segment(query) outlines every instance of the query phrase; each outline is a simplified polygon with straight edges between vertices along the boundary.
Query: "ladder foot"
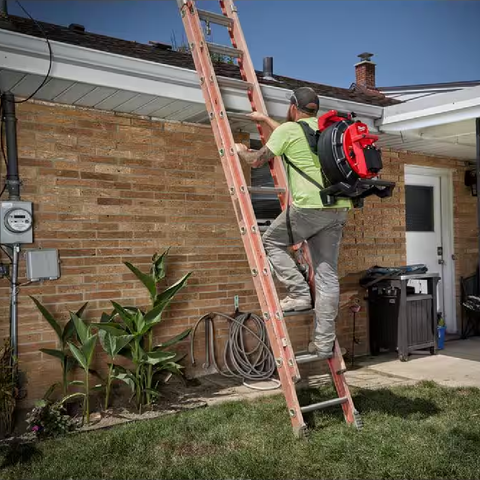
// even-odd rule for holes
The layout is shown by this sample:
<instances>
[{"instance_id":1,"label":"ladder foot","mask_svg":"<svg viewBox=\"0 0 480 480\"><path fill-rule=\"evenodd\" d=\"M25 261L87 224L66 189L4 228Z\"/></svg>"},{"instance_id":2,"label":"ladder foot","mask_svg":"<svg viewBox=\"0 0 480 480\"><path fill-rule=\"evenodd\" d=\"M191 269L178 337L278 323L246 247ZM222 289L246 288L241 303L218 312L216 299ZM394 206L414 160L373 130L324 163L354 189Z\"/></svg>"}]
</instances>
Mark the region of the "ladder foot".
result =
<instances>
[{"instance_id":1,"label":"ladder foot","mask_svg":"<svg viewBox=\"0 0 480 480\"><path fill-rule=\"evenodd\" d=\"M306 439L308 435L308 430L306 424L303 424L297 427L294 427L294 434L296 438L301 439Z\"/></svg>"},{"instance_id":2,"label":"ladder foot","mask_svg":"<svg viewBox=\"0 0 480 480\"><path fill-rule=\"evenodd\" d=\"M357 429L360 430L363 428L363 421L361 416L359 412L355 409L353 413L354 419L354 424Z\"/></svg>"}]
</instances>

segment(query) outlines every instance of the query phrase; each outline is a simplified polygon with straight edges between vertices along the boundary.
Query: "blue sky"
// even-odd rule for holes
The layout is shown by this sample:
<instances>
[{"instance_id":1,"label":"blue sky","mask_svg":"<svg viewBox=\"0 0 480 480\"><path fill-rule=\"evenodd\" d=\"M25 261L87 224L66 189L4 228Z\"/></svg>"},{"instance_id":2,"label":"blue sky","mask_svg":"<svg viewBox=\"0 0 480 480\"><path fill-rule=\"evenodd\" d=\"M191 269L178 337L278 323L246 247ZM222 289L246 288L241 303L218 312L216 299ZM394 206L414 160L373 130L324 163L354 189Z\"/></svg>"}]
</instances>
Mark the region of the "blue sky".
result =
<instances>
[{"instance_id":1,"label":"blue sky","mask_svg":"<svg viewBox=\"0 0 480 480\"><path fill-rule=\"evenodd\" d=\"M385 86L470 80L480 80L479 26L480 22L480 1L447 1L333 0L237 0L236 4L255 66L261 69L263 56L274 56L274 72L300 79L344 87L348 87L354 80L354 66L358 54L366 51L374 53L374 60L377 64L377 86ZM23 0L22 4L36 19L64 25L82 23L88 31L145 43L149 40L170 43L174 33L179 42L183 36L183 28L175 0L86 0ZM213 38L216 43L229 42L219 26L214 28ZM201 9L217 10L218 1L204 0L198 3ZM9 13L24 15L13 0L8 0Z\"/></svg>"}]
</instances>

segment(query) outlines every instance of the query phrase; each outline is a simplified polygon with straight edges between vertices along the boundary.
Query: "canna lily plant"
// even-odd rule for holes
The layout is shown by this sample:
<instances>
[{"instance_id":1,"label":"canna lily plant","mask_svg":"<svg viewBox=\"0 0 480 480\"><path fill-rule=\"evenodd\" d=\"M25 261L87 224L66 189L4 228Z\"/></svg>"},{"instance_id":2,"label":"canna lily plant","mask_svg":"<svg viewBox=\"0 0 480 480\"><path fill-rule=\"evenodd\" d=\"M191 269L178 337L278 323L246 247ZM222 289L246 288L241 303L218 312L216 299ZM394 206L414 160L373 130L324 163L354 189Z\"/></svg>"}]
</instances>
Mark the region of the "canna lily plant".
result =
<instances>
[{"instance_id":1,"label":"canna lily plant","mask_svg":"<svg viewBox=\"0 0 480 480\"><path fill-rule=\"evenodd\" d=\"M62 370L62 380L61 384L63 397L67 396L69 382L67 376L76 364L75 357L72 356L68 348L68 343L74 340L76 333L75 326L72 317L74 315L79 318L81 318L88 304L86 303L74 314L70 312L70 319L63 328L55 319L53 315L35 297L31 296L30 297L42 315L56 333L58 340L59 348L55 349L49 349L43 348L39 351L56 358L60 361ZM51 387L55 388L59 385L57 383Z\"/></svg>"},{"instance_id":2,"label":"canna lily plant","mask_svg":"<svg viewBox=\"0 0 480 480\"><path fill-rule=\"evenodd\" d=\"M69 383L76 385L82 385L84 390L83 395L84 399L83 406L83 415L87 425L90 421L90 392L91 392L89 380L90 374L90 367L92 363L98 336L98 333L93 333L91 325L84 322L81 318L74 314L72 314L72 319L78 338L78 346L70 342L68 344L71 352L81 367L84 371L84 381L74 381ZM97 389L102 388L102 385L97 385L93 388Z\"/></svg>"},{"instance_id":3,"label":"canna lily plant","mask_svg":"<svg viewBox=\"0 0 480 480\"><path fill-rule=\"evenodd\" d=\"M166 260L169 249L160 255L156 253L153 257L150 270L148 274L141 271L130 263L126 262L126 266L142 283L149 292L151 304L149 310L145 312L138 308L124 307L116 302L112 302L114 310L111 315L104 314L100 323L95 325L99 329L102 346L113 361L109 366L109 380L107 380L107 391L109 396L111 380L116 378L129 386L136 401L137 407L141 413L142 407L151 405L152 401L159 396L158 383L154 384L156 375L163 370L175 374L181 374L183 367L178 363L181 359L177 353L167 349L184 339L190 334L190 328L163 344L153 345L153 329L162 322L162 314L178 291L184 287L191 273L186 274L177 282L163 291L158 292L158 284L166 276ZM132 370L113 363L116 355L122 355L130 359L133 365ZM109 405L107 396L105 405Z\"/></svg>"}]
</instances>

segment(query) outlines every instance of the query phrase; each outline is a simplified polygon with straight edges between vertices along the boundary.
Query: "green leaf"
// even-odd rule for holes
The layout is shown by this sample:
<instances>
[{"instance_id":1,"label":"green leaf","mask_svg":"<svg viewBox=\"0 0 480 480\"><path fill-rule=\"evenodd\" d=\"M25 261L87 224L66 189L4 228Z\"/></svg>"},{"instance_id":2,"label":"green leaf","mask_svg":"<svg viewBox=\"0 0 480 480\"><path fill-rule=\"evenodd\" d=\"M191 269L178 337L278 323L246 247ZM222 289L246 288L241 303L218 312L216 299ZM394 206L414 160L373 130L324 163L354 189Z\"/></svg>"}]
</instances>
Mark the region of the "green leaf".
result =
<instances>
[{"instance_id":1,"label":"green leaf","mask_svg":"<svg viewBox=\"0 0 480 480\"><path fill-rule=\"evenodd\" d=\"M54 349L40 349L40 351L48 355L53 356L59 359L63 362L64 362L65 358L65 353L62 351Z\"/></svg>"},{"instance_id":2,"label":"green leaf","mask_svg":"<svg viewBox=\"0 0 480 480\"><path fill-rule=\"evenodd\" d=\"M31 295L30 297L44 317L54 330L56 333L60 342L62 339L62 330L60 326L49 311L35 298Z\"/></svg>"},{"instance_id":3,"label":"green leaf","mask_svg":"<svg viewBox=\"0 0 480 480\"><path fill-rule=\"evenodd\" d=\"M64 344L74 337L75 333L76 333L75 326L72 319L70 319L66 324L63 331L62 338L62 343Z\"/></svg>"},{"instance_id":4,"label":"green leaf","mask_svg":"<svg viewBox=\"0 0 480 480\"><path fill-rule=\"evenodd\" d=\"M165 305L163 304L159 304L154 307L148 312L146 314L144 318L147 327L147 331L155 324L160 322L162 313L165 307Z\"/></svg>"},{"instance_id":5,"label":"green leaf","mask_svg":"<svg viewBox=\"0 0 480 480\"><path fill-rule=\"evenodd\" d=\"M69 381L69 385L79 385L83 386L85 384L84 381L78 380L74 380L70 382Z\"/></svg>"},{"instance_id":6,"label":"green leaf","mask_svg":"<svg viewBox=\"0 0 480 480\"><path fill-rule=\"evenodd\" d=\"M68 372L74 368L77 364L77 360L73 357L69 355L67 355L66 358L66 371Z\"/></svg>"},{"instance_id":7,"label":"green leaf","mask_svg":"<svg viewBox=\"0 0 480 480\"><path fill-rule=\"evenodd\" d=\"M140 335L142 335L148 331L149 330L148 325L146 329L146 324L144 316L142 312L141 311L137 311L134 317L135 331L131 333L134 333Z\"/></svg>"},{"instance_id":8,"label":"green leaf","mask_svg":"<svg viewBox=\"0 0 480 480\"><path fill-rule=\"evenodd\" d=\"M110 313L112 314L106 314L108 313L103 312L101 316L100 323L110 323L112 320L115 313L115 312Z\"/></svg>"},{"instance_id":9,"label":"green leaf","mask_svg":"<svg viewBox=\"0 0 480 480\"><path fill-rule=\"evenodd\" d=\"M105 331L112 335L117 336L124 335L127 333L126 332L122 325L116 322L111 322L105 323L107 322L103 323L93 323L92 322L91 327L96 327L101 331Z\"/></svg>"},{"instance_id":10,"label":"green leaf","mask_svg":"<svg viewBox=\"0 0 480 480\"><path fill-rule=\"evenodd\" d=\"M85 356L84 355L74 344L70 343L68 343L71 352L81 366L87 371L88 367Z\"/></svg>"},{"instance_id":11,"label":"green leaf","mask_svg":"<svg viewBox=\"0 0 480 480\"><path fill-rule=\"evenodd\" d=\"M81 392L77 392L66 396L63 398L58 402L57 403L59 406L71 399L73 398L80 397L84 397L86 396L85 393Z\"/></svg>"},{"instance_id":12,"label":"green leaf","mask_svg":"<svg viewBox=\"0 0 480 480\"><path fill-rule=\"evenodd\" d=\"M170 246L167 250L160 255L157 253L153 256L152 260L152 264L150 272L153 279L157 283L165 277L166 273L166 258L170 250Z\"/></svg>"},{"instance_id":13,"label":"green leaf","mask_svg":"<svg viewBox=\"0 0 480 480\"><path fill-rule=\"evenodd\" d=\"M49 387L43 397L44 400L49 400L50 397L57 387L58 387L62 384L60 382L56 382Z\"/></svg>"},{"instance_id":14,"label":"green leaf","mask_svg":"<svg viewBox=\"0 0 480 480\"><path fill-rule=\"evenodd\" d=\"M192 271L183 277L173 285L161 293L157 295L155 305L163 305L163 307L166 307L177 292L185 286L188 279L192 274Z\"/></svg>"},{"instance_id":15,"label":"green leaf","mask_svg":"<svg viewBox=\"0 0 480 480\"><path fill-rule=\"evenodd\" d=\"M115 354L114 354L116 343L116 336L113 335L106 331L107 330L100 329L98 332L98 336L100 340L100 343L102 347L107 354L109 356L113 358Z\"/></svg>"},{"instance_id":16,"label":"green leaf","mask_svg":"<svg viewBox=\"0 0 480 480\"><path fill-rule=\"evenodd\" d=\"M101 384L98 384L94 386L89 390L93 391L97 391L101 390L105 388L105 386Z\"/></svg>"},{"instance_id":17,"label":"green leaf","mask_svg":"<svg viewBox=\"0 0 480 480\"><path fill-rule=\"evenodd\" d=\"M113 301L111 302L116 312L124 322L128 330L130 330L133 334L134 326L133 320L135 314L130 313L130 312L117 303Z\"/></svg>"},{"instance_id":18,"label":"green leaf","mask_svg":"<svg viewBox=\"0 0 480 480\"><path fill-rule=\"evenodd\" d=\"M80 318L75 314L71 313L71 318L75 326L76 331L81 344L83 345L87 340L89 337L89 329L87 324Z\"/></svg>"},{"instance_id":19,"label":"green leaf","mask_svg":"<svg viewBox=\"0 0 480 480\"><path fill-rule=\"evenodd\" d=\"M76 315L80 318L81 318L88 304L88 302L87 302L81 307L80 308L76 313Z\"/></svg>"},{"instance_id":20,"label":"green leaf","mask_svg":"<svg viewBox=\"0 0 480 480\"><path fill-rule=\"evenodd\" d=\"M137 268L128 262L123 262L135 275L143 284L148 290L152 299L155 298L156 292L156 284L154 279L149 275L142 272Z\"/></svg>"},{"instance_id":21,"label":"green leaf","mask_svg":"<svg viewBox=\"0 0 480 480\"><path fill-rule=\"evenodd\" d=\"M151 388L145 388L144 391L151 394L154 398L157 398L162 396L162 394L158 391Z\"/></svg>"},{"instance_id":22,"label":"green leaf","mask_svg":"<svg viewBox=\"0 0 480 480\"><path fill-rule=\"evenodd\" d=\"M114 368L112 373L112 377L121 381L125 383L130 387L132 391L135 391L135 388L136 382L134 374L128 370L120 366L114 364Z\"/></svg>"},{"instance_id":23,"label":"green leaf","mask_svg":"<svg viewBox=\"0 0 480 480\"><path fill-rule=\"evenodd\" d=\"M90 366L93 356L98 335L94 334L87 339L84 344L83 344L81 349L84 355L86 360L87 368Z\"/></svg>"},{"instance_id":24,"label":"green leaf","mask_svg":"<svg viewBox=\"0 0 480 480\"><path fill-rule=\"evenodd\" d=\"M174 362L168 362L160 366L159 370L165 370L177 375L183 375L182 369L184 369L184 367Z\"/></svg>"},{"instance_id":25,"label":"green leaf","mask_svg":"<svg viewBox=\"0 0 480 480\"><path fill-rule=\"evenodd\" d=\"M172 359L176 356L176 353L171 352L155 351L147 353L147 357L146 362L147 363L151 365L156 365L160 363L165 362Z\"/></svg>"},{"instance_id":26,"label":"green leaf","mask_svg":"<svg viewBox=\"0 0 480 480\"><path fill-rule=\"evenodd\" d=\"M163 349L171 346L176 344L181 341L187 337L188 337L191 332L191 328L184 331L183 332L167 341L156 346L155 349Z\"/></svg>"},{"instance_id":27,"label":"green leaf","mask_svg":"<svg viewBox=\"0 0 480 480\"><path fill-rule=\"evenodd\" d=\"M124 335L116 337L117 345L116 343L116 348L114 354L115 356L123 349L133 340L134 336L132 335Z\"/></svg>"}]
</instances>

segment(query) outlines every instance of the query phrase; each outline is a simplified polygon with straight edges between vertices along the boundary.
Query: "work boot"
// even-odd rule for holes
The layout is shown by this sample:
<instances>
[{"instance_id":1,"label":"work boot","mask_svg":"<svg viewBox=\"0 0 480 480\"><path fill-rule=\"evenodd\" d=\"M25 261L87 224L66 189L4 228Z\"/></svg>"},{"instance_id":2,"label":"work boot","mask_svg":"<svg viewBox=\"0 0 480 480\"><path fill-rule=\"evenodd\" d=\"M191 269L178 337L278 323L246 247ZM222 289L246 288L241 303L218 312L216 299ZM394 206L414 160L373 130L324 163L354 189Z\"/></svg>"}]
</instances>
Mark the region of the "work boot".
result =
<instances>
[{"instance_id":1,"label":"work boot","mask_svg":"<svg viewBox=\"0 0 480 480\"><path fill-rule=\"evenodd\" d=\"M306 297L295 299L288 296L279 302L283 312L287 312L292 311L301 311L308 310L312 308L311 299L308 297Z\"/></svg>"},{"instance_id":2,"label":"work boot","mask_svg":"<svg viewBox=\"0 0 480 480\"><path fill-rule=\"evenodd\" d=\"M330 352L326 352L318 349L314 342L310 342L307 349L310 354L316 354L321 360L333 358L333 347L331 351ZM342 356L346 354L346 349L342 347L340 347L340 349Z\"/></svg>"}]
</instances>

